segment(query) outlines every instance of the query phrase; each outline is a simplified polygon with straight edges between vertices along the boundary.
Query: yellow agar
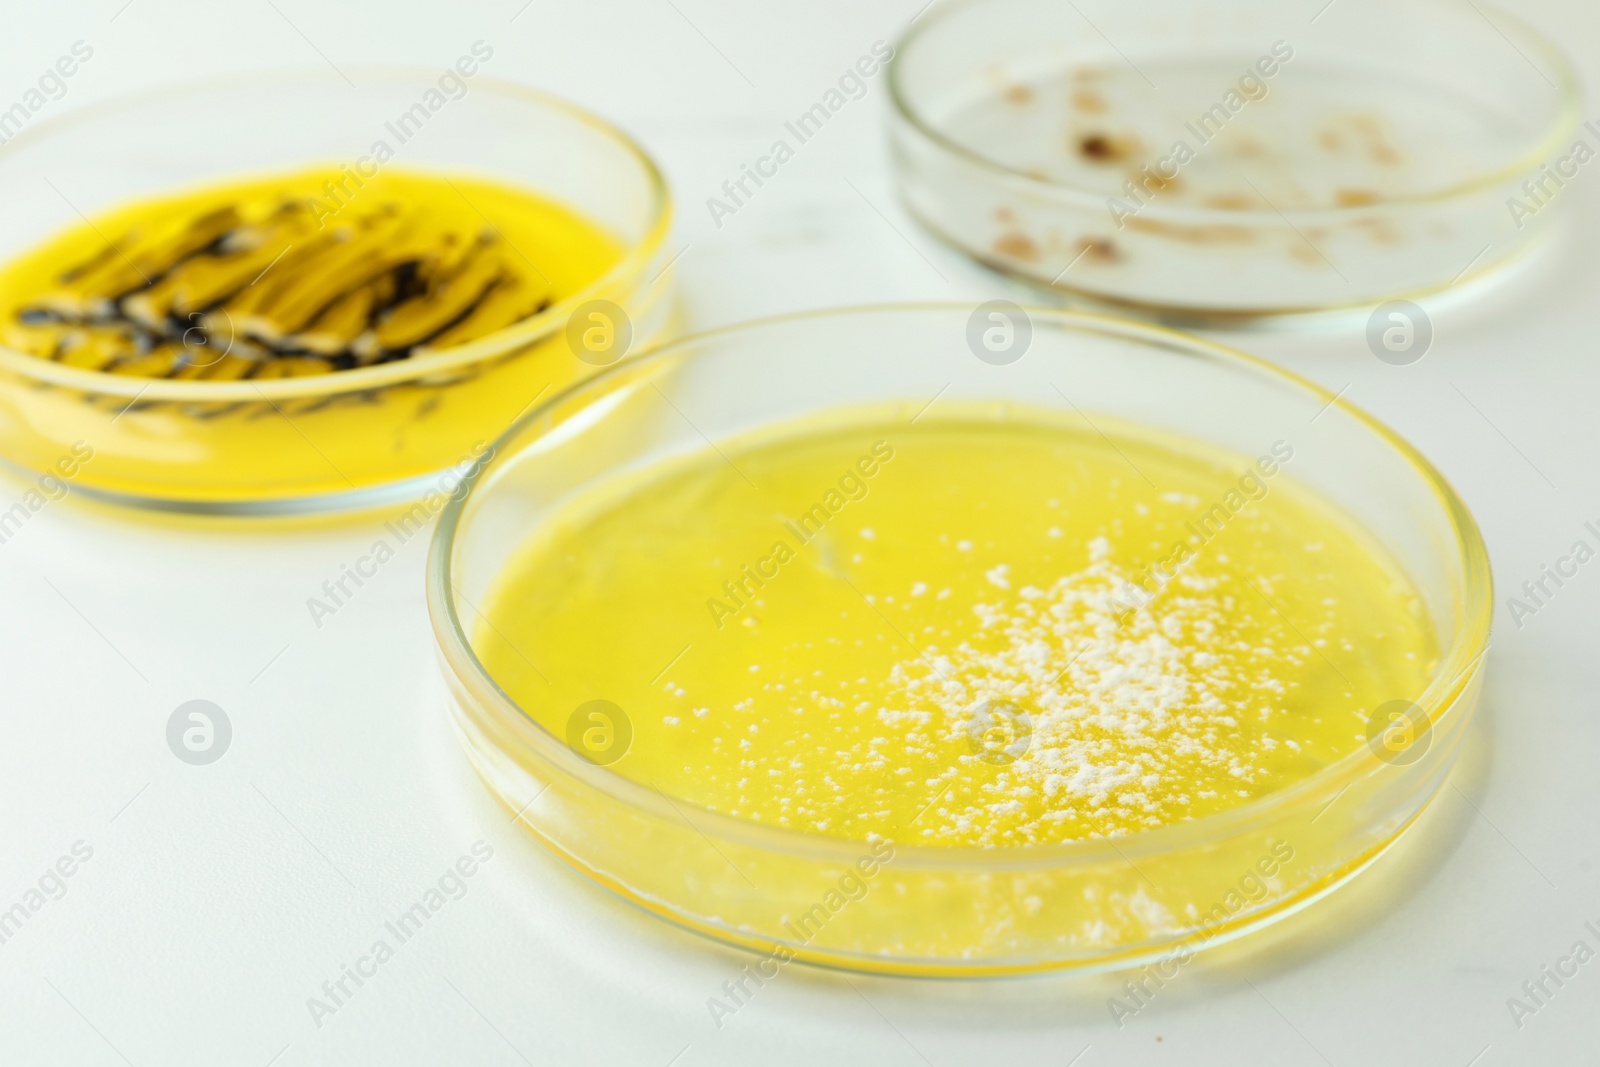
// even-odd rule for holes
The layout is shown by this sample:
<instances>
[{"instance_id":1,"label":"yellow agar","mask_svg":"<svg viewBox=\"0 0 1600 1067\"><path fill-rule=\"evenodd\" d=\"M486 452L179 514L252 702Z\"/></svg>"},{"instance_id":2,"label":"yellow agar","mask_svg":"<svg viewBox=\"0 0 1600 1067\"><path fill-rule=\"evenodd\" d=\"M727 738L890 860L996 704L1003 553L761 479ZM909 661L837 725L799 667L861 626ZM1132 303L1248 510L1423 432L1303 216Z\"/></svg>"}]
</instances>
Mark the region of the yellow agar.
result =
<instances>
[{"instance_id":1,"label":"yellow agar","mask_svg":"<svg viewBox=\"0 0 1600 1067\"><path fill-rule=\"evenodd\" d=\"M1436 639L1414 588L1373 542L1332 506L1292 481L1293 445L1277 441L1250 459L1095 418L1098 431L1048 415L942 405L910 424L867 412L791 427L616 477L559 510L531 539L488 596L473 644L492 677L545 727L565 739L573 711L592 699L611 700L628 717L632 742L612 769L698 807L808 833L926 845L1031 845L1126 834L1220 812L1299 781L1364 744L1370 711L1393 698L1415 699L1436 667Z\"/></svg>"},{"instance_id":2,"label":"yellow agar","mask_svg":"<svg viewBox=\"0 0 1600 1067\"><path fill-rule=\"evenodd\" d=\"M167 402L121 393L10 387L0 397L0 426L9 456L30 466L49 467L64 440L84 439L97 449L80 480L100 488L140 495L243 499L339 492L428 473L469 457L474 444L491 439L534 397L589 371L568 351L563 335L487 353L481 363L383 386L338 388L348 368L411 360L485 337L596 282L620 261L625 249L614 236L566 206L520 189L480 178L390 167L357 188L334 168L236 181L132 203L72 228L0 267L0 341L17 352L107 374L184 381L251 382L306 375L321 391L302 398ZM413 263L397 290L393 267ZM234 243L200 244L228 233L240 235ZM50 439L36 439L28 427L51 427ZM129 342L134 326L149 334ZM626 301L621 291L595 294Z\"/></svg>"},{"instance_id":3,"label":"yellow agar","mask_svg":"<svg viewBox=\"0 0 1600 1067\"><path fill-rule=\"evenodd\" d=\"M228 380L303 376L398 359L465 343L522 320L598 277L621 256L615 242L566 208L525 192L472 178L385 170L361 185L338 171L315 170L283 177L250 180L130 205L70 230L0 269L0 321L9 347L70 365L141 377Z\"/></svg>"}]
</instances>

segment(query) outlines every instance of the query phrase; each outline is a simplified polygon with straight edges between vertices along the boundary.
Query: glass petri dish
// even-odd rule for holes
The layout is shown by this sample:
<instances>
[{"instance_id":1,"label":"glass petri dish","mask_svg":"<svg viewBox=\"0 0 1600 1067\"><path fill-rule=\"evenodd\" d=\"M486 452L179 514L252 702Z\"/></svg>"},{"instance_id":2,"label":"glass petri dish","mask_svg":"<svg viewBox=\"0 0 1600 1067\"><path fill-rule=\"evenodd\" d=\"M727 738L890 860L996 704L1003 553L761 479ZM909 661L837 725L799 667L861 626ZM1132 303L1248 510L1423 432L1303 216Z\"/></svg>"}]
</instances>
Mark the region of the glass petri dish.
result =
<instances>
[{"instance_id":1,"label":"glass petri dish","mask_svg":"<svg viewBox=\"0 0 1600 1067\"><path fill-rule=\"evenodd\" d=\"M957 0L924 15L900 43L890 69L892 155L901 197L911 214L945 242L997 271L1053 292L1173 321L1229 325L1252 318L1365 306L1442 289L1510 263L1551 228L1561 185L1576 174L1573 138L1580 116L1581 88L1558 49L1515 17L1483 5L1444 0L1339 0L1318 12L1255 0L1220 0L1177 8L1157 0L1097 1L1063 8L1046 0Z\"/></svg>"},{"instance_id":2,"label":"glass petri dish","mask_svg":"<svg viewBox=\"0 0 1600 1067\"><path fill-rule=\"evenodd\" d=\"M427 595L455 727L473 768L540 845L603 887L673 923L765 955L867 971L933 975L973 975L1132 965L1220 943L1293 913L1347 881L1393 844L1443 786L1478 698L1493 595L1487 558L1475 523L1444 479L1415 450L1364 413L1318 387L1242 353L1163 329L1088 314L1030 308L1024 357L1003 366L974 357L971 306L913 305L842 309L753 322L670 343L544 401L514 425L443 509L428 560ZM1294 443L1294 479L1344 511L1405 570L1438 637L1438 664L1413 702L1423 715L1402 760L1385 747L1364 745L1287 787L1214 814L1141 832L1041 846L949 847L894 841L890 862L874 862L871 890L835 912L819 930L793 926L871 859L866 841L779 827L710 810L621 774L627 763L592 759L542 722L567 721L568 707L519 706L484 665L483 648L500 633L481 612L533 533L596 485L625 472L845 407L891 405L909 422L931 403L1026 405L1092 421L1123 420L1249 456L1277 438ZM541 673L578 668L545 661ZM1270 862L1288 846L1293 864Z\"/></svg>"},{"instance_id":3,"label":"glass petri dish","mask_svg":"<svg viewBox=\"0 0 1600 1067\"><path fill-rule=\"evenodd\" d=\"M662 260L671 214L668 189L656 165L636 143L612 125L562 100L486 76L457 77L441 92L439 71L356 67L345 72L282 72L173 86L86 109L25 129L0 155L0 192L13 207L0 221L0 263L126 203L198 188L325 167L371 171L379 141L392 153L381 166L411 174L478 179L561 206L609 236L621 250L612 267L542 311L486 336L393 361L297 378L221 381L133 377L74 367L0 345L0 457L29 473L71 472L72 486L125 505L196 513L269 514L343 510L421 496L445 469L472 461L530 402L657 336L670 325L672 308ZM574 312L594 300L623 315L611 352L576 352L566 334Z\"/></svg>"}]
</instances>

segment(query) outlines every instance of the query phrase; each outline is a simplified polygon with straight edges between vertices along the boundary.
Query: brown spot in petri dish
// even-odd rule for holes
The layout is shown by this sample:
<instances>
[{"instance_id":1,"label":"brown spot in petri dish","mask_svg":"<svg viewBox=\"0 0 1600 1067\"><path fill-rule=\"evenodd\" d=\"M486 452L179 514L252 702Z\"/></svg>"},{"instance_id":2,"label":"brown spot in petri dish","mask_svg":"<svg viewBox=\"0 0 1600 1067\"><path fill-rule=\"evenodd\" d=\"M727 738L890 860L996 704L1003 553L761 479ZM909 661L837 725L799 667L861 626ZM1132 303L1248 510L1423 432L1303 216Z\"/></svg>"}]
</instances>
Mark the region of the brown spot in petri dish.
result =
<instances>
[{"instance_id":1,"label":"brown spot in petri dish","mask_svg":"<svg viewBox=\"0 0 1600 1067\"><path fill-rule=\"evenodd\" d=\"M1379 202L1381 198L1377 192L1368 189L1348 188L1341 187L1335 191L1335 202L1338 207L1355 207L1372 205Z\"/></svg>"},{"instance_id":2,"label":"brown spot in petri dish","mask_svg":"<svg viewBox=\"0 0 1600 1067\"><path fill-rule=\"evenodd\" d=\"M996 220L1003 223L1013 223L1016 219L1016 212L1009 206L1001 205L994 210L993 215Z\"/></svg>"},{"instance_id":3,"label":"brown spot in petri dish","mask_svg":"<svg viewBox=\"0 0 1600 1067\"><path fill-rule=\"evenodd\" d=\"M1053 180L1050 175L1043 167L1034 166L1022 169L1022 173L1029 177L1041 182L1049 182Z\"/></svg>"},{"instance_id":4,"label":"brown spot in petri dish","mask_svg":"<svg viewBox=\"0 0 1600 1067\"><path fill-rule=\"evenodd\" d=\"M1219 193L1207 197L1203 202L1205 206L1220 210L1240 211L1249 210L1256 206L1251 197L1238 193Z\"/></svg>"},{"instance_id":5,"label":"brown spot in petri dish","mask_svg":"<svg viewBox=\"0 0 1600 1067\"><path fill-rule=\"evenodd\" d=\"M1112 158L1112 149L1110 139L1100 134L1092 134L1079 138L1078 149L1080 153L1087 158L1104 161Z\"/></svg>"},{"instance_id":6,"label":"brown spot in petri dish","mask_svg":"<svg viewBox=\"0 0 1600 1067\"><path fill-rule=\"evenodd\" d=\"M1025 84L1014 84L1006 89L1002 95L1007 102L1020 107L1031 105L1036 100L1036 94L1033 88Z\"/></svg>"},{"instance_id":7,"label":"brown spot in petri dish","mask_svg":"<svg viewBox=\"0 0 1600 1067\"><path fill-rule=\"evenodd\" d=\"M1376 139L1369 147L1369 153L1374 162L1387 166L1395 166L1400 164L1403 160L1401 153L1386 141Z\"/></svg>"},{"instance_id":8,"label":"brown spot in petri dish","mask_svg":"<svg viewBox=\"0 0 1600 1067\"><path fill-rule=\"evenodd\" d=\"M1040 249L1035 241L1028 235L1014 231L1003 235L994 241L993 248L996 252L1006 257L1030 263L1037 263L1041 258Z\"/></svg>"},{"instance_id":9,"label":"brown spot in petri dish","mask_svg":"<svg viewBox=\"0 0 1600 1067\"><path fill-rule=\"evenodd\" d=\"M1373 217L1364 217L1353 220L1352 224L1365 232L1367 237L1375 244L1387 246L1397 245L1405 242L1401 232L1387 220Z\"/></svg>"},{"instance_id":10,"label":"brown spot in petri dish","mask_svg":"<svg viewBox=\"0 0 1600 1067\"><path fill-rule=\"evenodd\" d=\"M1095 132L1078 137L1076 144L1077 151L1085 158L1094 162L1105 163L1117 162L1129 158L1137 149L1138 143L1135 138L1112 135L1101 132Z\"/></svg>"},{"instance_id":11,"label":"brown spot in petri dish","mask_svg":"<svg viewBox=\"0 0 1600 1067\"><path fill-rule=\"evenodd\" d=\"M1073 94L1071 100L1072 107L1077 110L1089 114L1103 114L1109 109L1104 97L1093 89L1085 88L1079 88Z\"/></svg>"},{"instance_id":12,"label":"brown spot in petri dish","mask_svg":"<svg viewBox=\"0 0 1600 1067\"><path fill-rule=\"evenodd\" d=\"M1318 139L1323 148L1336 153L1345 151L1348 143L1353 139L1355 151L1364 151L1372 161L1384 166L1395 166L1403 163L1404 157L1391 138L1391 131L1382 116L1364 112L1352 112L1337 115L1319 131Z\"/></svg>"},{"instance_id":13,"label":"brown spot in petri dish","mask_svg":"<svg viewBox=\"0 0 1600 1067\"><path fill-rule=\"evenodd\" d=\"M1169 191L1178 191L1183 184L1177 172L1170 176L1164 176L1147 166L1127 172L1131 183L1153 193Z\"/></svg>"},{"instance_id":14,"label":"brown spot in petri dish","mask_svg":"<svg viewBox=\"0 0 1600 1067\"><path fill-rule=\"evenodd\" d=\"M1077 243L1075 255L1080 257L1084 263L1103 265L1114 263L1121 259L1120 251L1111 239L1102 237L1085 237Z\"/></svg>"}]
</instances>

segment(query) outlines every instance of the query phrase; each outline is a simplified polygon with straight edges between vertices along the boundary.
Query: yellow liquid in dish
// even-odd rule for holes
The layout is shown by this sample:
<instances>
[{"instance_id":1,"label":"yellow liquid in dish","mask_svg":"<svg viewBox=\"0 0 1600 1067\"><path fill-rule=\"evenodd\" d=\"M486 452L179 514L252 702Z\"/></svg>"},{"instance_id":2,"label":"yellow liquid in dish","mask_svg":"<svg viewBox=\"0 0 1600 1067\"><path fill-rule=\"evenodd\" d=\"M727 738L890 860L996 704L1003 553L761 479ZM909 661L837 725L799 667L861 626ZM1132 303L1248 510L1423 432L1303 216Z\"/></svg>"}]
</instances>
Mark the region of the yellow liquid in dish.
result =
<instances>
[{"instance_id":1,"label":"yellow liquid in dish","mask_svg":"<svg viewBox=\"0 0 1600 1067\"><path fill-rule=\"evenodd\" d=\"M62 233L0 268L0 340L10 349L79 369L140 378L235 384L248 390L245 399L171 401L109 393L0 382L0 435L9 458L44 469L77 438L96 448L79 481L126 494L200 499L257 499L346 491L429 473L461 460L500 431L531 399L584 373L558 328L553 338L493 351L480 363L377 387L338 387L346 370L414 361L490 336L595 283L621 261L625 249L613 235L565 206L520 189L477 178L387 168L358 187L337 171L317 170L244 180L129 204ZM249 386L282 378L304 378L323 389L307 397L257 398ZM627 303L620 290L594 294Z\"/></svg>"},{"instance_id":2,"label":"yellow liquid in dish","mask_svg":"<svg viewBox=\"0 0 1600 1067\"><path fill-rule=\"evenodd\" d=\"M553 733L607 744L611 734L568 734L574 711L598 698L622 708L633 736L612 769L697 806L762 823L831 836L927 845L1032 845L1125 834L1217 813L1297 782L1364 744L1369 713L1388 700L1417 697L1435 667L1436 641L1413 587L1345 517L1291 481L1292 449L1280 442L1257 462L1100 423L1113 438L1041 414L1006 418L949 406L909 424L861 417L787 429L627 474L567 505L535 535L487 598L473 645L494 679Z\"/></svg>"},{"instance_id":3,"label":"yellow liquid in dish","mask_svg":"<svg viewBox=\"0 0 1600 1067\"><path fill-rule=\"evenodd\" d=\"M141 377L228 381L312 375L409 358L472 341L527 318L600 276L621 257L618 245L593 225L564 207L529 193L476 179L388 170L359 185L340 172L316 170L286 176L243 181L130 205L64 233L0 269L0 321L7 346L76 367Z\"/></svg>"}]
</instances>

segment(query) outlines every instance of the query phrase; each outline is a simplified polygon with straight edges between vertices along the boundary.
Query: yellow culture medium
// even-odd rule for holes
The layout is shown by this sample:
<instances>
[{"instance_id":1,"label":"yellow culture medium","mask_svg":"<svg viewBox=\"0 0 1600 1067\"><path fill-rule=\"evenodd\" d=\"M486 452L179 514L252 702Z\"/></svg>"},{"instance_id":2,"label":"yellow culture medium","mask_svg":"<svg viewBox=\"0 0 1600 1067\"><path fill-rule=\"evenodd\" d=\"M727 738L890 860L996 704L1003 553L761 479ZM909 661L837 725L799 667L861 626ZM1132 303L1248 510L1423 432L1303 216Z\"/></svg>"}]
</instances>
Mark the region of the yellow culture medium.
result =
<instances>
[{"instance_id":1,"label":"yellow culture medium","mask_svg":"<svg viewBox=\"0 0 1600 1067\"><path fill-rule=\"evenodd\" d=\"M495 358L431 379L340 391L336 378L310 398L250 399L252 383L325 376L428 357L496 334L595 282L623 257L619 241L572 210L530 192L478 178L387 168L365 181L334 167L222 184L130 204L69 229L0 268L0 342L15 351L78 369L156 381L238 383L247 390L244 402L129 402L131 395L46 391L29 398L27 423L58 426L58 437L91 441L97 456L83 476L104 488L163 496L175 476L187 496L267 496L354 488L438 469L464 456L474 441L490 438L540 390L572 379L579 369L558 333L545 358L507 360L530 347L491 353Z\"/></svg>"},{"instance_id":2,"label":"yellow culture medium","mask_svg":"<svg viewBox=\"0 0 1600 1067\"><path fill-rule=\"evenodd\" d=\"M1376 546L1336 509L1292 481L1293 447L1281 441L1255 459L1097 419L1096 428L1043 413L941 404L912 423L865 411L792 426L619 475L560 509L531 538L487 598L473 644L491 676L544 726L614 770L692 805L769 825L855 840L950 846L1037 845L1128 834L1221 812L1301 780L1364 744L1371 710L1394 698L1416 699L1436 666L1436 638L1414 588ZM572 717L608 700L627 721L569 733Z\"/></svg>"}]
</instances>

